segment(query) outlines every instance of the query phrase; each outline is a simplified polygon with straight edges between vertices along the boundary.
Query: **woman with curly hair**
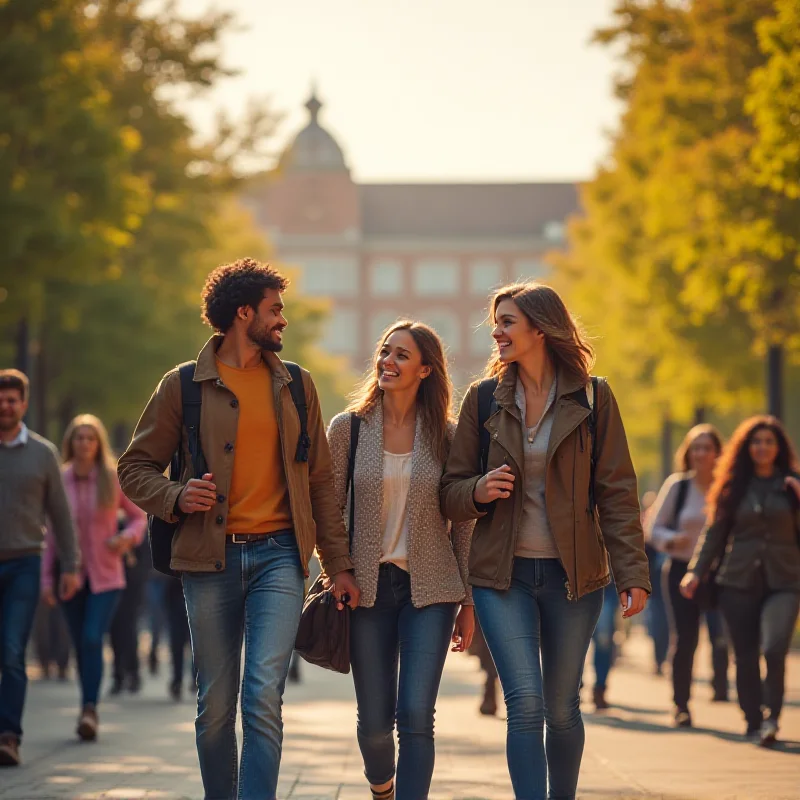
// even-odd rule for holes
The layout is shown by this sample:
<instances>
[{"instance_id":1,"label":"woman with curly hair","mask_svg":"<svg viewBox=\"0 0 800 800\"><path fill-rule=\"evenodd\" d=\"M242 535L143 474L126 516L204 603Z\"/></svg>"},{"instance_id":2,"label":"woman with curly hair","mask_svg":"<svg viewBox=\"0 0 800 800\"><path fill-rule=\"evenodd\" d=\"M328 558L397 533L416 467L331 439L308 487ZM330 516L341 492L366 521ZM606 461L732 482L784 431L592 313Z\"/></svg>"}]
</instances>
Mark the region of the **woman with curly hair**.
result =
<instances>
[{"instance_id":1,"label":"woman with curly hair","mask_svg":"<svg viewBox=\"0 0 800 800\"><path fill-rule=\"evenodd\" d=\"M739 426L720 459L715 478L708 496L709 524L699 540L680 589L691 600L703 580L714 581L719 588L719 603L725 618L736 655L738 699L747 723L746 736L768 747L775 742L785 689L785 661L800 606L800 518L798 510L800 464L782 424L775 417L759 416L748 419ZM760 669L760 655L764 654L767 670L763 699ZM711 574L717 561L720 565L715 576ZM764 720L762 704L770 711Z\"/></svg>"}]
</instances>

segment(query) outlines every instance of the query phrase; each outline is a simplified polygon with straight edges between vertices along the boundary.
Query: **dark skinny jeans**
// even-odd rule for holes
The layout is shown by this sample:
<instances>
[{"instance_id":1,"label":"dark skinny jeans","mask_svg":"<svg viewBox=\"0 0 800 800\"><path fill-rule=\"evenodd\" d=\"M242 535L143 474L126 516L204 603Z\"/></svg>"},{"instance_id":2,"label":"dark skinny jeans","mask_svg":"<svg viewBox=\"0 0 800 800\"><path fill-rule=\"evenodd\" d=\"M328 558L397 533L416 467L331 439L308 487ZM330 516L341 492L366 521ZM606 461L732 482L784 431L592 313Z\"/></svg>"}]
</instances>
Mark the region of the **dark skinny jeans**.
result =
<instances>
[{"instance_id":1,"label":"dark skinny jeans","mask_svg":"<svg viewBox=\"0 0 800 800\"><path fill-rule=\"evenodd\" d=\"M694 659L698 644L701 618L703 613L697 602L685 598L680 592L680 583L687 570L688 563L674 558L665 565L667 588L670 600L672 615L675 631L675 641L672 666L673 698L675 706L682 710L688 709L691 692ZM728 642L721 616L718 611L709 611L704 613L712 648L713 688L715 696L727 696Z\"/></svg>"},{"instance_id":2,"label":"dark skinny jeans","mask_svg":"<svg viewBox=\"0 0 800 800\"><path fill-rule=\"evenodd\" d=\"M768 708L770 720L778 721L784 701L786 659L800 606L800 591L771 591L763 585L747 590L725 587L720 588L720 607L726 619L736 658L736 679L739 704L750 728L756 728L762 721L762 704ZM760 664L761 653L766 661L766 678L762 687Z\"/></svg>"},{"instance_id":3,"label":"dark skinny jeans","mask_svg":"<svg viewBox=\"0 0 800 800\"><path fill-rule=\"evenodd\" d=\"M396 800L425 800L428 796L434 765L434 724L435 702L455 620L456 604L443 603L417 608L412 605L410 575L393 564L382 564L380 568L376 602L371 608L360 607L352 611L350 653L358 710L357 736L365 766L365 775L370 784L380 785L395 777L395 750L393 732L396 720L399 747L395 782Z\"/></svg>"}]
</instances>

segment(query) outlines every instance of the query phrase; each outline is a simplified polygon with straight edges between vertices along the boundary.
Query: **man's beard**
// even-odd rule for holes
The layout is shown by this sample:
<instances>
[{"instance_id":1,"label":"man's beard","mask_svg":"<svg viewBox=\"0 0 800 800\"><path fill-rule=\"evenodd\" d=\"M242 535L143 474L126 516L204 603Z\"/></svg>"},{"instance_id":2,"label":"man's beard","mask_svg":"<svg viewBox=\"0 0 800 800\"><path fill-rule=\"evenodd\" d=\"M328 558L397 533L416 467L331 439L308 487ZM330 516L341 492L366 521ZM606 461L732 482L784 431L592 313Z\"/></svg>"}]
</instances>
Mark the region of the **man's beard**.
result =
<instances>
[{"instance_id":1,"label":"man's beard","mask_svg":"<svg viewBox=\"0 0 800 800\"><path fill-rule=\"evenodd\" d=\"M0 417L0 431L6 432L14 430L18 426L22 420L13 415L9 417Z\"/></svg>"},{"instance_id":2,"label":"man's beard","mask_svg":"<svg viewBox=\"0 0 800 800\"><path fill-rule=\"evenodd\" d=\"M251 341L263 350L275 352L280 352L283 348L283 343L273 339L271 334L274 329L268 329L258 326L254 319L248 327L247 334Z\"/></svg>"}]
</instances>

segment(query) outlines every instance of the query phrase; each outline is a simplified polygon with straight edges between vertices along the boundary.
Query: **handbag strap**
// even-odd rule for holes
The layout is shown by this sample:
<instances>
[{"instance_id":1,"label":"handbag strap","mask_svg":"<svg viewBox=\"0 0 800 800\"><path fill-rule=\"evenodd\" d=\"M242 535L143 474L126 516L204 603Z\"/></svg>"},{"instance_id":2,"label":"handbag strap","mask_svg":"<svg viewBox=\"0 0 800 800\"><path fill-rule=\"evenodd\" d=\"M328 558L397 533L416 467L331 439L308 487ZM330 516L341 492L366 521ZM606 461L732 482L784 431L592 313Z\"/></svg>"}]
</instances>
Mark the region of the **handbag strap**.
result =
<instances>
[{"instance_id":1,"label":"handbag strap","mask_svg":"<svg viewBox=\"0 0 800 800\"><path fill-rule=\"evenodd\" d=\"M351 546L353 538L355 505L354 486L355 455L357 450L361 419L355 412L351 412L350 417L350 442L348 460L348 467L346 489L346 494L349 493L350 497L348 532Z\"/></svg>"}]
</instances>

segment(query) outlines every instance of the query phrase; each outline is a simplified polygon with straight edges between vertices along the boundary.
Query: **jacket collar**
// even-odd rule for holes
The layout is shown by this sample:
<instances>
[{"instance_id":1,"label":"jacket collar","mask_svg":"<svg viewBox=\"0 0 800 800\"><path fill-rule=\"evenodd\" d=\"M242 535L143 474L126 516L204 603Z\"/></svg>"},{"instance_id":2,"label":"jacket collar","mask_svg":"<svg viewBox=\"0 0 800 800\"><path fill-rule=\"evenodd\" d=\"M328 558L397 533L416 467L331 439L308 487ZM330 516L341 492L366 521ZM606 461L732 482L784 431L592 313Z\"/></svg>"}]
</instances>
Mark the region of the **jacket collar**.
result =
<instances>
[{"instance_id":1,"label":"jacket collar","mask_svg":"<svg viewBox=\"0 0 800 800\"><path fill-rule=\"evenodd\" d=\"M513 362L508 367L498 383L494 396L498 404L508 410L516 409L516 391L518 372L518 366ZM583 386L579 378L561 367L558 367L556 378L557 386L556 401L577 391Z\"/></svg>"},{"instance_id":2,"label":"jacket collar","mask_svg":"<svg viewBox=\"0 0 800 800\"><path fill-rule=\"evenodd\" d=\"M223 334L214 334L203 347L198 356L193 381L198 382L209 380L220 380L219 374L216 363L216 353L224 338ZM276 353L270 351L262 350L262 358L272 373L274 379L282 383L291 383L290 373Z\"/></svg>"}]
</instances>

